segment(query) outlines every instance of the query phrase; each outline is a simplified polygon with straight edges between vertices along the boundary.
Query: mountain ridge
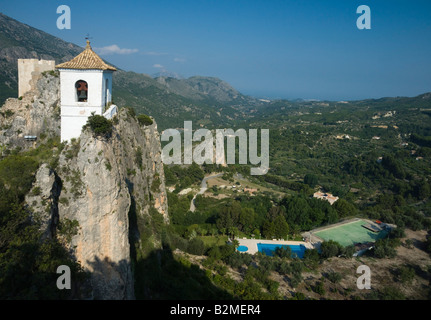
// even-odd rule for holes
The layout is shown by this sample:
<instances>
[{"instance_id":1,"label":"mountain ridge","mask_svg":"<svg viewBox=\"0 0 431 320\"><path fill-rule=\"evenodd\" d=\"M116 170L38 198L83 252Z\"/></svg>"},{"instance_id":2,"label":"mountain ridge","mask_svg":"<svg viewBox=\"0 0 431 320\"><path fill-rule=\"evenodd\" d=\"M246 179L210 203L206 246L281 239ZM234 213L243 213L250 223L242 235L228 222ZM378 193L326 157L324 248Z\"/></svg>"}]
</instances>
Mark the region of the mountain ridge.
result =
<instances>
[{"instance_id":1,"label":"mountain ridge","mask_svg":"<svg viewBox=\"0 0 431 320\"><path fill-rule=\"evenodd\" d=\"M328 101L320 101L314 102L301 99L294 100L280 99L268 101L245 95L241 93L224 80L215 77L195 76L184 79L178 79L162 72L155 78L150 75L118 69L113 78L114 85L113 96L114 102L118 104L133 107L137 113L149 114L155 118L161 131L167 128L183 127L183 120L192 120L197 127L205 127L210 128L234 126L238 121L246 121L254 118L260 114L271 113L274 106L281 104L299 104L324 103ZM82 47L65 41L0 13L0 106L8 97L17 97L18 86L17 71L17 58L25 58L50 59L60 62L69 60L83 51ZM431 93L425 93L415 97L390 97L355 101L356 104L379 104L386 105L396 101L408 105L411 101L426 102L431 98Z\"/></svg>"},{"instance_id":2,"label":"mountain ridge","mask_svg":"<svg viewBox=\"0 0 431 320\"><path fill-rule=\"evenodd\" d=\"M179 118L196 121L198 125L213 126L223 124L229 125L232 119L246 116L241 108L248 104L259 104L258 100L244 96L222 80L211 77L196 76L185 79L177 79L162 77L155 79L149 75L118 69L113 78L114 83L113 98L115 102L135 108L137 113L145 113L154 116L161 128L183 126ZM70 60L84 50L83 48L58 38L0 13L0 76L0 105L9 97L17 97L18 86L17 71L17 58L28 58L54 60L58 63Z\"/></svg>"}]
</instances>

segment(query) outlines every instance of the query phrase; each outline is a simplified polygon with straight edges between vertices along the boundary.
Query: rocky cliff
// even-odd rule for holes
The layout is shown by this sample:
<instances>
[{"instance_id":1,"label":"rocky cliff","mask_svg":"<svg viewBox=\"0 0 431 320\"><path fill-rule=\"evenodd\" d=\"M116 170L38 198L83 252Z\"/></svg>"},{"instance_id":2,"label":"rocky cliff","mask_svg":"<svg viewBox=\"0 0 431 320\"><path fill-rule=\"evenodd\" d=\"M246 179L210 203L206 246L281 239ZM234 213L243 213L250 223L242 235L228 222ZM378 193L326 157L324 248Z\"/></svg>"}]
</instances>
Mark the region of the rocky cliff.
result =
<instances>
[{"instance_id":1,"label":"rocky cliff","mask_svg":"<svg viewBox=\"0 0 431 320\"><path fill-rule=\"evenodd\" d=\"M29 142L24 139L25 135L37 136L39 140L49 137L60 136L60 105L59 78L56 72L43 74L36 84L36 90L27 92L22 98L8 98L0 110L0 146L15 148L27 149L35 146L38 142Z\"/></svg>"},{"instance_id":2,"label":"rocky cliff","mask_svg":"<svg viewBox=\"0 0 431 320\"><path fill-rule=\"evenodd\" d=\"M167 205L160 145L155 124L145 127L140 125L127 109L123 109L116 117L112 136L108 139L95 137L89 129L83 132L78 140L67 146L60 156L58 173L63 182L62 190L58 203L59 220L76 221L79 225L77 234L72 237L70 247L72 253L85 269L90 271L92 276L94 298L121 299L133 299L133 277L131 269L130 247L129 240L130 233L129 214L132 207L139 215L147 217L152 207L160 213L168 223Z\"/></svg>"},{"instance_id":3,"label":"rocky cliff","mask_svg":"<svg viewBox=\"0 0 431 320\"><path fill-rule=\"evenodd\" d=\"M144 125L139 122L131 109L124 108L114 117L112 135L108 138L95 136L90 128L84 130L79 138L66 145L62 144L58 151L57 159L41 165L35 175L35 181L32 188L26 197L26 207L33 221L40 223L44 237L57 237L90 276L85 283L86 291L82 290L79 298L94 299L134 299L134 285L130 242L140 238L138 226L131 226L130 219L132 215L143 220L150 219L151 214L160 214L164 221L168 224L167 205L160 141L156 123ZM21 99L9 99L1 109L0 124L0 144L10 150L19 147L24 150L29 150L38 145L43 144L47 137L58 138L60 126L58 103L58 78L49 74L39 79L36 92L30 92ZM24 141L23 136L28 134L35 135L39 139L34 142Z\"/></svg>"}]
</instances>

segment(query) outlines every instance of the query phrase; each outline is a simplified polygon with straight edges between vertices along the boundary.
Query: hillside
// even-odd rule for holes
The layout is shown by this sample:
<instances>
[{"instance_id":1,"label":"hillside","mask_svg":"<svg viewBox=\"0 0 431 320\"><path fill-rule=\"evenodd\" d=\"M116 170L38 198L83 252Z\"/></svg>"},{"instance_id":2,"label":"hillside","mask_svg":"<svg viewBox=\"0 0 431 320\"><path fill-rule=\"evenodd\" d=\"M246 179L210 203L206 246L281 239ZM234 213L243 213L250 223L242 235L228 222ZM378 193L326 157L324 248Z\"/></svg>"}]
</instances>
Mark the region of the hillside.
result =
<instances>
[{"instance_id":1,"label":"hillside","mask_svg":"<svg viewBox=\"0 0 431 320\"><path fill-rule=\"evenodd\" d=\"M133 72L117 71L113 77L113 99L115 103L132 107L139 113L150 114L155 118L159 125L159 129L163 130L167 128L183 128L185 120L190 120L194 122L194 126L197 127L202 124L208 127L216 127L222 125L229 125L236 117L240 117L240 112L229 105L221 107L219 103L214 99L208 98L203 100L198 92L194 98L187 94L178 94L163 84L146 75Z\"/></svg>"},{"instance_id":2,"label":"hillside","mask_svg":"<svg viewBox=\"0 0 431 320\"><path fill-rule=\"evenodd\" d=\"M64 41L37 29L17 21L1 13L0 14L0 104L2 104L6 98L13 97L17 97L18 93L17 74L17 59L26 59L24 58L55 60L57 63L69 60L81 52L82 48L73 44Z\"/></svg>"},{"instance_id":3,"label":"hillside","mask_svg":"<svg viewBox=\"0 0 431 320\"><path fill-rule=\"evenodd\" d=\"M160 83L164 84L168 89L175 93L188 98L200 100L212 99L220 103L234 103L238 104L245 103L256 103L256 100L243 95L223 80L217 78L211 77L194 76L186 79L178 79L171 77L157 77L156 80Z\"/></svg>"}]
</instances>

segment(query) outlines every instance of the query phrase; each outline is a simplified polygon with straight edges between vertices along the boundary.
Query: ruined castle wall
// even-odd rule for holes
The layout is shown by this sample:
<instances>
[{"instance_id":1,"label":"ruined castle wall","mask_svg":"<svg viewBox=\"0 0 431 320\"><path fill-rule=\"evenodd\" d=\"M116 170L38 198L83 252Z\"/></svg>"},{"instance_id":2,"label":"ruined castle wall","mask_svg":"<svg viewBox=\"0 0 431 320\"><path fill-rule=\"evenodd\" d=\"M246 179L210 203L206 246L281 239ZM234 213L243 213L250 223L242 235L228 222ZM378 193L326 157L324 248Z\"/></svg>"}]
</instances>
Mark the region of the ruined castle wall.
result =
<instances>
[{"instance_id":1,"label":"ruined castle wall","mask_svg":"<svg viewBox=\"0 0 431 320\"><path fill-rule=\"evenodd\" d=\"M42 72L46 71L55 70L55 60L23 59L18 59L18 97L22 96L27 92L35 89L36 83L40 76Z\"/></svg>"}]
</instances>

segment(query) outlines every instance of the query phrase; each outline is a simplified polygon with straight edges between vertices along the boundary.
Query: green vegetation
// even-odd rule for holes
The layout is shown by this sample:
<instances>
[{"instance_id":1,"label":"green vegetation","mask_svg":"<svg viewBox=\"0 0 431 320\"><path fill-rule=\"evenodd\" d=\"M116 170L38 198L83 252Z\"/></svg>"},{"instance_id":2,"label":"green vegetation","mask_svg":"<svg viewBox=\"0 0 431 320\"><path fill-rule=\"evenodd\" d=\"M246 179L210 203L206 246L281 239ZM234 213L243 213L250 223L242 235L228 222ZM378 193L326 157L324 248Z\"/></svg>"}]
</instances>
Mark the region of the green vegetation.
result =
<instances>
[{"instance_id":1,"label":"green vegetation","mask_svg":"<svg viewBox=\"0 0 431 320\"><path fill-rule=\"evenodd\" d=\"M200 183L203 178L205 173L200 167L200 166L195 163L185 167L178 165L169 166L165 165L164 168L166 183L166 185L177 185L177 192L190 186L194 183Z\"/></svg>"},{"instance_id":2,"label":"green vegetation","mask_svg":"<svg viewBox=\"0 0 431 320\"><path fill-rule=\"evenodd\" d=\"M85 128L89 127L93 132L96 136L100 136L103 137L108 138L111 136L113 127L112 126L112 121L107 119L100 115L98 115L93 114L88 118L87 123L84 127Z\"/></svg>"},{"instance_id":3,"label":"green vegetation","mask_svg":"<svg viewBox=\"0 0 431 320\"><path fill-rule=\"evenodd\" d=\"M143 114L141 114L137 116L137 119L140 124L146 126L152 125L153 124L153 120L148 116Z\"/></svg>"},{"instance_id":4,"label":"green vegetation","mask_svg":"<svg viewBox=\"0 0 431 320\"><path fill-rule=\"evenodd\" d=\"M35 174L41 160L48 158L48 149L55 141L51 141L46 145L41 145L36 149L20 154L12 154L0 160L0 299L70 299L70 292L58 290L53 284L58 277L56 270L59 265L67 265L71 267L72 277L78 282L84 280L85 276L78 263L72 260L64 247L54 239L41 240L42 235L38 225L31 221L27 212L23 207L24 196L30 191ZM33 193L41 192L34 187Z\"/></svg>"},{"instance_id":5,"label":"green vegetation","mask_svg":"<svg viewBox=\"0 0 431 320\"><path fill-rule=\"evenodd\" d=\"M66 159L70 160L71 159L76 158L80 150L80 139L78 138L79 139L72 138L71 141L70 145L67 147L65 155Z\"/></svg>"},{"instance_id":6,"label":"green vegetation","mask_svg":"<svg viewBox=\"0 0 431 320\"><path fill-rule=\"evenodd\" d=\"M110 164L109 160L105 159L105 163L104 161L105 166L108 171L111 171L112 167L111 162Z\"/></svg>"},{"instance_id":7,"label":"green vegetation","mask_svg":"<svg viewBox=\"0 0 431 320\"><path fill-rule=\"evenodd\" d=\"M151 185L151 191L154 193L161 191L160 190L161 181L159 177L160 176L155 176L155 177Z\"/></svg>"},{"instance_id":8,"label":"green vegetation","mask_svg":"<svg viewBox=\"0 0 431 320\"><path fill-rule=\"evenodd\" d=\"M50 70L42 72L42 76L45 77L49 76L47 75L58 78L59 76L59 71L57 70Z\"/></svg>"},{"instance_id":9,"label":"green vegetation","mask_svg":"<svg viewBox=\"0 0 431 320\"><path fill-rule=\"evenodd\" d=\"M72 236L76 235L78 231L79 227L79 223L77 220L61 219L63 220L59 222L58 229L58 234L64 237L67 242L70 243Z\"/></svg>"},{"instance_id":10,"label":"green vegetation","mask_svg":"<svg viewBox=\"0 0 431 320\"><path fill-rule=\"evenodd\" d=\"M364 255L373 259L394 259L400 242L398 238L405 236L404 227L412 230L431 229L431 202L431 155L426 137L431 136L431 127L428 120L429 116L417 110L381 102L369 102L370 108L365 112L361 101L347 106L335 103L322 106L317 103L294 103L281 101L273 104L272 109L261 110L261 117L238 125L270 129L271 171L263 176L249 177L246 169L240 173L259 185L281 192L281 196L260 192L255 196L237 192L229 193L216 186L212 187L213 196L229 195L220 199L197 195L195 202L196 212L189 212L192 195L178 196L178 192L190 186L199 186L202 177L188 172L192 166L164 166L167 185L175 186L174 192L168 194L169 209L172 231L176 233L177 243L199 237L206 239L203 265L212 271L211 281L220 286L237 298L235 286L244 283L254 271L252 265L259 267L261 255L252 256L231 252L223 246L207 240L221 236L296 239L302 232L353 217L368 218L398 225L386 238L376 241L374 250L369 251ZM344 247L333 241L322 242L321 251L307 249L301 263L303 269L317 270L322 260L338 257L350 259L356 250L353 246ZM201 167L204 173L224 172L223 179L238 186L235 176L238 171L238 165L222 168L212 165L206 165ZM256 290L254 298L275 289L263 280L268 275L264 271L261 280L252 277L257 285L246 284ZM313 198L313 193L319 189L341 197L334 204ZM340 289L335 286L328 292L323 278L309 289L323 297ZM377 292L377 297L384 299L390 297L405 298L397 289L389 287ZM409 284L413 275L411 269L400 269L397 277L401 283ZM273 257L265 257L263 261L275 261L279 259L289 259L289 250L278 250ZM240 283L226 277L226 267L234 268L243 277ZM343 275L337 271L326 275L333 287L342 280ZM289 277L289 285L296 286L302 282L301 271ZM396 110L395 117L382 117L386 110ZM384 127L375 127L372 117L381 114L377 124ZM283 263L278 270L290 270ZM268 263L266 270L276 270ZM413 118L416 123L414 127L410 125ZM417 134L409 136L412 131Z\"/></svg>"},{"instance_id":11,"label":"green vegetation","mask_svg":"<svg viewBox=\"0 0 431 320\"><path fill-rule=\"evenodd\" d=\"M139 146L135 152L135 163L142 171L143 165L143 155L142 148Z\"/></svg>"}]
</instances>

